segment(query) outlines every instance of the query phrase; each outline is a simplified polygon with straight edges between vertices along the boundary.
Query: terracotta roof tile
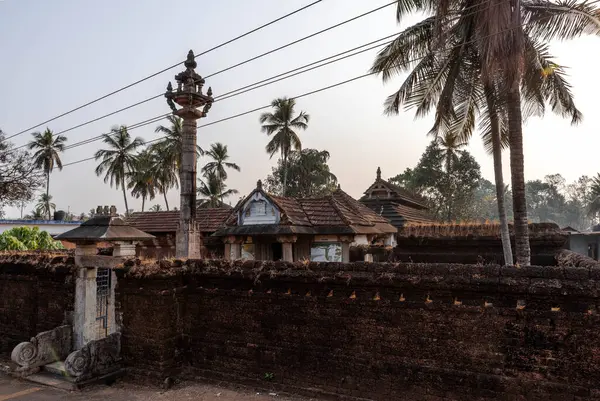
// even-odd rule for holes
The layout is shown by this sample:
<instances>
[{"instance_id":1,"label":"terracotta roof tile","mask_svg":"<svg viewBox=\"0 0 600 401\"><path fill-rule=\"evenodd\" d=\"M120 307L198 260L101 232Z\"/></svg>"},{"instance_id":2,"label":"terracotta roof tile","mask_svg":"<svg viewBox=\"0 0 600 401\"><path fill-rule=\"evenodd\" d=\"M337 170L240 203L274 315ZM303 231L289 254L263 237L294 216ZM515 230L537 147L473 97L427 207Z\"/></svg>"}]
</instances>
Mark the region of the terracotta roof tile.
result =
<instances>
[{"instance_id":1,"label":"terracotta roof tile","mask_svg":"<svg viewBox=\"0 0 600 401\"><path fill-rule=\"evenodd\" d=\"M137 212L132 214L127 220L128 224L143 231L151 233L163 233L176 232L179 220L179 211L163 211L161 212ZM201 208L197 210L197 219L201 232L213 232L223 225L226 219L232 213L232 209L226 208Z\"/></svg>"},{"instance_id":2,"label":"terracotta roof tile","mask_svg":"<svg viewBox=\"0 0 600 401\"><path fill-rule=\"evenodd\" d=\"M276 204L287 220L282 222L282 224L299 225L303 225L310 226L311 222L303 210L298 200L294 198L276 196L268 195Z\"/></svg>"}]
</instances>

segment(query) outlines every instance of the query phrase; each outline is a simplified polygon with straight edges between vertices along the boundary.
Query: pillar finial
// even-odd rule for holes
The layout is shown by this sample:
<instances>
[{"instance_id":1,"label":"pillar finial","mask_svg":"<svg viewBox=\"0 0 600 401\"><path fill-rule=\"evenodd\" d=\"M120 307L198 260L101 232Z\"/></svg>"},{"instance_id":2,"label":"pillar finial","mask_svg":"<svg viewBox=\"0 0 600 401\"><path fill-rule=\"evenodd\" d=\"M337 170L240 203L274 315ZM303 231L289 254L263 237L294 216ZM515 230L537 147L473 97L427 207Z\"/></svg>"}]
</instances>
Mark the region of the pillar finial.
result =
<instances>
[{"instance_id":1,"label":"pillar finial","mask_svg":"<svg viewBox=\"0 0 600 401\"><path fill-rule=\"evenodd\" d=\"M379 166L377 169L376 175L377 173L377 179L380 180L381 178L381 170Z\"/></svg>"},{"instance_id":2,"label":"pillar finial","mask_svg":"<svg viewBox=\"0 0 600 401\"><path fill-rule=\"evenodd\" d=\"M184 64L186 68L195 69L197 66L197 62L196 64L195 57L192 49L188 53L187 58Z\"/></svg>"},{"instance_id":3,"label":"pillar finial","mask_svg":"<svg viewBox=\"0 0 600 401\"><path fill-rule=\"evenodd\" d=\"M262 181L260 180L257 181L257 185L256 189L259 190L261 190L261 192L263 188L262 187Z\"/></svg>"}]
</instances>

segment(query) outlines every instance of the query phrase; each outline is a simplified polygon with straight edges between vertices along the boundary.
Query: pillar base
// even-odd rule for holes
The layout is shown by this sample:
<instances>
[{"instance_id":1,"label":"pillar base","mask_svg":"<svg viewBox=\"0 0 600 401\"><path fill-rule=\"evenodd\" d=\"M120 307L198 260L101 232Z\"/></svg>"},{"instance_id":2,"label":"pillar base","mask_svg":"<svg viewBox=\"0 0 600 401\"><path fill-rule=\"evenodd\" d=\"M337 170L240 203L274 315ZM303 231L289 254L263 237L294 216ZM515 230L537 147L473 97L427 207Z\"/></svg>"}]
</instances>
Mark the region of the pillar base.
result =
<instances>
[{"instance_id":1,"label":"pillar base","mask_svg":"<svg viewBox=\"0 0 600 401\"><path fill-rule=\"evenodd\" d=\"M191 222L186 224L185 222L179 226L176 235L176 257L182 259L201 259L201 235L199 231L195 229L195 224Z\"/></svg>"}]
</instances>

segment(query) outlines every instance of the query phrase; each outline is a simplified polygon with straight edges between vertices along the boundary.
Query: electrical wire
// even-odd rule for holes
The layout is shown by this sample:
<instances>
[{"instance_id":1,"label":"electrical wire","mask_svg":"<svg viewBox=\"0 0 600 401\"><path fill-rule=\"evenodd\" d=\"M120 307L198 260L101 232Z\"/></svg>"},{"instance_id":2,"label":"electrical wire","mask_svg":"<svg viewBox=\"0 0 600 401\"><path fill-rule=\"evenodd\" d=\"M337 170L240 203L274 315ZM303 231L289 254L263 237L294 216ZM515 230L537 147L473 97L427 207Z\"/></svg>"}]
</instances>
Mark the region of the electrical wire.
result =
<instances>
[{"instance_id":1,"label":"electrical wire","mask_svg":"<svg viewBox=\"0 0 600 401\"><path fill-rule=\"evenodd\" d=\"M181 61L136 81L86 103L61 114L26 129L20 131L3 139L1 142L30 131L34 129L84 108L125 90L154 77L172 69L180 65ZM204 51L196 55L195 58L204 55L245 37L291 16L307 9L323 1L324 0L317 0L309 4L255 28L229 40Z\"/></svg>"},{"instance_id":2,"label":"electrical wire","mask_svg":"<svg viewBox=\"0 0 600 401\"><path fill-rule=\"evenodd\" d=\"M379 74L379 72L370 72L350 79L305 93L291 98L292 99L297 99L347 84L372 75ZM256 108L231 116L205 124L197 126L197 128L202 128L233 119L272 107L269 104ZM513 29L514 28L509 28L486 36L489 37L494 36ZM405 64L413 63L424 58L425 57L418 57L406 62ZM448 51L455 47L456 45L450 48L437 51L435 53L444 51ZM596 0L587 4L594 4L600 2L600 0ZM162 137L148 142L154 142L165 138ZM92 160L89 158L70 164L78 163L83 161ZM398 66L393 66L387 69L396 68ZM525 26L527 24L521 24L521 27ZM550 18L553 16L548 16L546 18ZM472 44L474 41L470 41ZM464 43L459 45L464 45Z\"/></svg>"}]
</instances>

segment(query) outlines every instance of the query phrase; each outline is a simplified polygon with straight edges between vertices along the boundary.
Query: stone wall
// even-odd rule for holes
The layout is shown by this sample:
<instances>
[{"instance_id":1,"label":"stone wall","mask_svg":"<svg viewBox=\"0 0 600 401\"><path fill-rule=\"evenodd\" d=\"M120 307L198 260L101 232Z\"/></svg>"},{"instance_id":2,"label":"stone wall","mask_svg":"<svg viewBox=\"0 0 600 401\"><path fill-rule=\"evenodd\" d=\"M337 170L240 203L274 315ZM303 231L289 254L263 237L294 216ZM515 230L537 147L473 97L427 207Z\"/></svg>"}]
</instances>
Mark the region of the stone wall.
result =
<instances>
[{"instance_id":1,"label":"stone wall","mask_svg":"<svg viewBox=\"0 0 600 401\"><path fill-rule=\"evenodd\" d=\"M19 342L27 341L41 331L52 329L65 323L68 312L73 310L75 283L73 272L73 257L57 254L40 254L34 255L0 254L0 354L8 354Z\"/></svg>"},{"instance_id":2,"label":"stone wall","mask_svg":"<svg viewBox=\"0 0 600 401\"><path fill-rule=\"evenodd\" d=\"M132 266L118 272L117 300L123 323L122 352L131 377L159 384L166 377L215 379L301 393L336 394L351 398L418 400L572 400L599 399L600 349L598 302L600 267L543 267L515 268L437 264L295 264L260 262L191 261L187 263L162 261L160 265Z\"/></svg>"}]
</instances>

